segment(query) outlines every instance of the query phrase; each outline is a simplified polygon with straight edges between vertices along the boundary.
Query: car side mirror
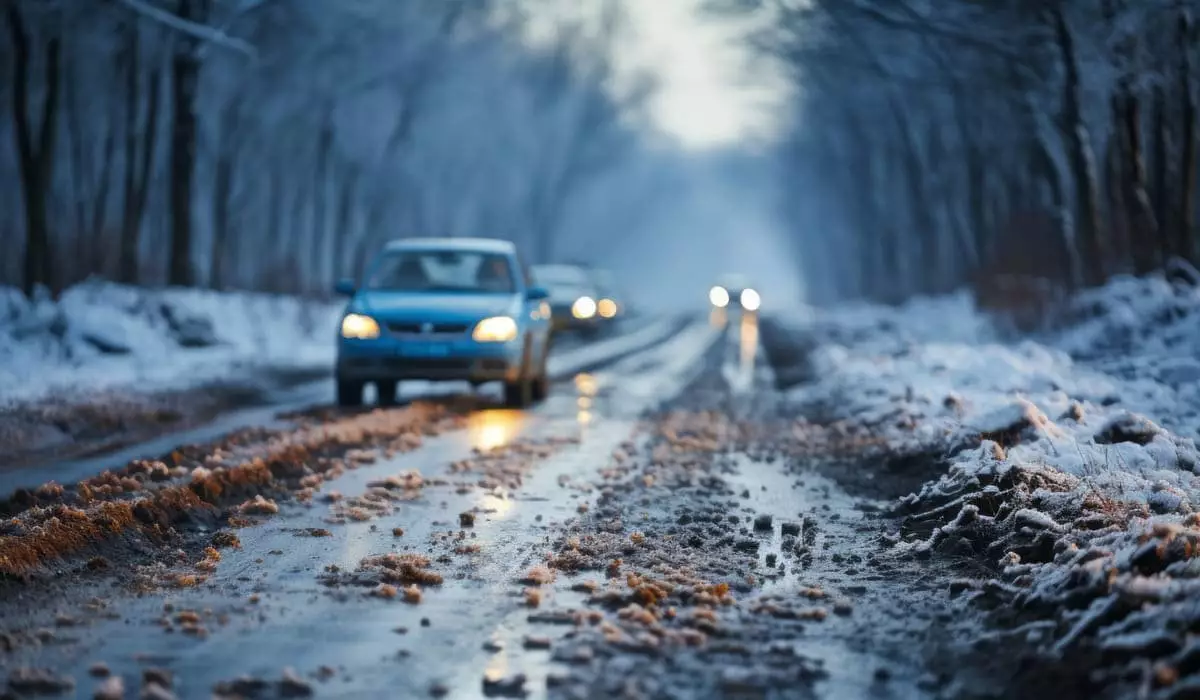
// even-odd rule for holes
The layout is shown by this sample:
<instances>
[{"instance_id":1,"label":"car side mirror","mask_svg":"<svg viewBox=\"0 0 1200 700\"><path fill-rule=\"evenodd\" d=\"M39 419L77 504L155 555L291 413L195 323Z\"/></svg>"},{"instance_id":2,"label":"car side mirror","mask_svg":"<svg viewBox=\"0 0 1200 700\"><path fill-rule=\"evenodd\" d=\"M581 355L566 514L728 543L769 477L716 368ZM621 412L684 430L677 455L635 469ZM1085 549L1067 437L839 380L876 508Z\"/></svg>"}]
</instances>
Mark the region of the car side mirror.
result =
<instances>
[{"instance_id":1,"label":"car side mirror","mask_svg":"<svg viewBox=\"0 0 1200 700\"><path fill-rule=\"evenodd\" d=\"M342 296L351 297L355 295L356 291L356 287L354 281L349 279L344 279L338 281L334 286L335 293Z\"/></svg>"},{"instance_id":2,"label":"car side mirror","mask_svg":"<svg viewBox=\"0 0 1200 700\"><path fill-rule=\"evenodd\" d=\"M539 301L549 298L549 291L543 287L532 287L527 290L526 295L527 300L532 301Z\"/></svg>"}]
</instances>

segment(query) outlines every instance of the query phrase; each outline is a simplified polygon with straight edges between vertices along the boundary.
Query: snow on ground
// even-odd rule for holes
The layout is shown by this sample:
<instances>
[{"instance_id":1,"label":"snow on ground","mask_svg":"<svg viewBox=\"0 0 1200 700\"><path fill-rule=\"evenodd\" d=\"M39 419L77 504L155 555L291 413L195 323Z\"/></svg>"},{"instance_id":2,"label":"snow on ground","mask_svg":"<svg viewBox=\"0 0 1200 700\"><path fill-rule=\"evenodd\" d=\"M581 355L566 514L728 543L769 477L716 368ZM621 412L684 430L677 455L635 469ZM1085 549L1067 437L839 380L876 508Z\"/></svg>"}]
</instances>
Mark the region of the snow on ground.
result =
<instances>
[{"instance_id":1,"label":"snow on ground","mask_svg":"<svg viewBox=\"0 0 1200 700\"><path fill-rule=\"evenodd\" d=\"M283 296L177 288L147 289L91 280L66 290L56 302L44 297L31 302L13 288L0 288L0 404L108 390L135 390L139 392L186 388L241 375L258 368L300 370L332 366L335 347L333 340L342 305Z\"/></svg>"},{"instance_id":2,"label":"snow on ground","mask_svg":"<svg viewBox=\"0 0 1200 700\"><path fill-rule=\"evenodd\" d=\"M1200 671L1200 646L1190 647L1185 632L1200 625L1200 558L1200 457L1195 444L1200 435L1200 288L1156 278L1141 280L1122 278L1073 300L1066 329L1042 339L1004 343L965 296L914 302L900 309L860 305L798 312L787 324L815 335L817 346L811 358L816 382L791 391L790 399L829 420L882 440L886 453L922 456L934 478L895 505L904 526L884 537L900 555L982 557L988 580L965 583L973 596L1002 599L1008 608L1057 621L1051 632L1043 624L1029 635L1043 649L1060 655L1096 647L1111 661L1108 680L1143 686L1144 691L1167 694L1200 679L1180 677Z\"/></svg>"}]
</instances>

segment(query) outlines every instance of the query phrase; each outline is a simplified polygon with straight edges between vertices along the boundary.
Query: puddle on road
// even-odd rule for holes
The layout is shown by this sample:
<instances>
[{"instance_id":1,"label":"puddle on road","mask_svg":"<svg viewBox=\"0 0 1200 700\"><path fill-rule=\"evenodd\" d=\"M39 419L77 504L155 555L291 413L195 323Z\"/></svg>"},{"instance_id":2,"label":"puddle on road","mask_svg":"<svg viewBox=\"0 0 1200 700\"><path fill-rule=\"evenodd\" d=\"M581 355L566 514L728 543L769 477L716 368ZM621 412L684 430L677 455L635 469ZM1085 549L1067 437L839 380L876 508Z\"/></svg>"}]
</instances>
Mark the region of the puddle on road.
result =
<instances>
[{"instance_id":1,"label":"puddle on road","mask_svg":"<svg viewBox=\"0 0 1200 700\"><path fill-rule=\"evenodd\" d=\"M764 514L772 516L772 531L761 535L760 566L767 571L767 557L773 555L785 566L785 574L763 578L760 595L792 594L802 587L817 587L835 595L870 589L874 595L850 594L854 607L849 617L832 615L791 642L796 655L819 660L829 676L816 684L816 696L836 700L866 698L918 698L930 695L918 686L921 676L911 659L897 659L890 653L882 655L869 647L874 636L868 629L881 614L895 613L878 607L880 603L905 595L897 582L893 596L887 593L887 583L857 579L847 571L853 564L835 561L835 557L862 556L873 548L863 511L858 507L862 502L843 491L834 482L815 473L787 474L776 464L759 462L743 454L732 454L734 472L722 477L739 494L745 493L743 515L750 518ZM802 523L806 529L815 523L817 531L810 547L812 563L799 567L796 557L783 553L783 523ZM885 683L875 677L876 669L884 669L889 678Z\"/></svg>"}]
</instances>

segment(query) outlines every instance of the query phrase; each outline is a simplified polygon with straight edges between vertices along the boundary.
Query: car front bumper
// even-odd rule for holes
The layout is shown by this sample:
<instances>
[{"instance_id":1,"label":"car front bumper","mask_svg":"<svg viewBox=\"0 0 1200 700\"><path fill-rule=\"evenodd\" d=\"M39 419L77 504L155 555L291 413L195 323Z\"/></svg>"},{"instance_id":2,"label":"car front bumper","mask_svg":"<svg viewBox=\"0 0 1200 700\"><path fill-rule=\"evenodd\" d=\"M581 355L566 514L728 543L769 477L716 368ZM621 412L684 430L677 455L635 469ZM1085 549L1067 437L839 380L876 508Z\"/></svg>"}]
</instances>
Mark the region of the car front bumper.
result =
<instances>
[{"instance_id":1,"label":"car front bumper","mask_svg":"<svg viewBox=\"0 0 1200 700\"><path fill-rule=\"evenodd\" d=\"M404 340L383 337L372 340L340 340L336 371L339 381L360 381L416 379L438 381L469 381L478 383L493 381L518 381L521 373L523 341L519 339L505 343L480 343L468 338L449 340Z\"/></svg>"},{"instance_id":2,"label":"car front bumper","mask_svg":"<svg viewBox=\"0 0 1200 700\"><path fill-rule=\"evenodd\" d=\"M597 315L587 318L578 318L573 315L571 306L552 306L551 323L552 328L557 331L580 330L590 330L598 328L604 320Z\"/></svg>"}]
</instances>

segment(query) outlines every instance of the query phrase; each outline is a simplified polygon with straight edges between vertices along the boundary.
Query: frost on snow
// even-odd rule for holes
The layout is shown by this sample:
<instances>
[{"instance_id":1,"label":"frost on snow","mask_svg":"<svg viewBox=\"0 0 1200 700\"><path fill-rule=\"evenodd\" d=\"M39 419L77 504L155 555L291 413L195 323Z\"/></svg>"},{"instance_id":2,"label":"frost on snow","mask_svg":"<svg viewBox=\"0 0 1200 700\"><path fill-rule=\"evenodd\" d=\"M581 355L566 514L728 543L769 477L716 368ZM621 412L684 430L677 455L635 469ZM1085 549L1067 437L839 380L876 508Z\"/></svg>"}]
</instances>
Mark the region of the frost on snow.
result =
<instances>
[{"instance_id":1,"label":"frost on snow","mask_svg":"<svg viewBox=\"0 0 1200 700\"><path fill-rule=\"evenodd\" d=\"M788 398L836 420L868 427L893 452L919 453L946 464L940 475L895 504L902 531L883 537L901 554L916 556L984 556L998 573L994 580L966 583L971 596L1001 597L1008 607L1052 620L1055 632L1044 639L1045 651L1060 653L1088 643L1114 662L1103 672L1114 678L1146 659L1157 660L1156 672L1145 683L1158 687L1170 686L1194 669L1184 630L1193 628L1200 581L1200 512L1197 440L1200 435L1200 289L1156 279L1119 279L1074 300L1067 329L1033 342L1003 343L962 297L914 302L899 309L859 305L800 315L790 324L818 340L812 358L817 382L793 390Z\"/></svg>"}]
</instances>

